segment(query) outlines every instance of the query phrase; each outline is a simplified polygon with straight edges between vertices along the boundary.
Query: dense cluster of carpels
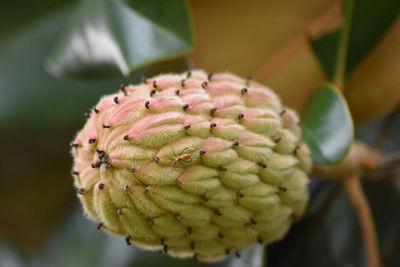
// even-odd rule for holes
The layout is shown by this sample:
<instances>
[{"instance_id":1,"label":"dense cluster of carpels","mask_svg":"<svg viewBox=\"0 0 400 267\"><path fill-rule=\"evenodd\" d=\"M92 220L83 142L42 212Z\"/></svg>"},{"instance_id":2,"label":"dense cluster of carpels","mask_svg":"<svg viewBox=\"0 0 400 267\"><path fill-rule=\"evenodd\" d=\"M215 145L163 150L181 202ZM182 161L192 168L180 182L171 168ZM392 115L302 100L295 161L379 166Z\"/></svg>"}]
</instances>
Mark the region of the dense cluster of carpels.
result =
<instances>
[{"instance_id":1,"label":"dense cluster of carpels","mask_svg":"<svg viewBox=\"0 0 400 267\"><path fill-rule=\"evenodd\" d=\"M197 260L206 261L220 260L231 251L237 252L256 242L267 244L280 239L287 231L293 220L303 213L308 199L307 184L311 162L308 149L302 141L297 116L294 111L282 107L278 97L270 90L248 78L242 79L231 74L207 74L202 71L194 71L183 74L167 74L144 80L138 85L122 86L119 93L103 97L91 111L86 125L77 135L72 145L74 183L87 216L99 222L97 227L124 236L127 244L133 243L142 248L161 251L176 257L192 257Z\"/></svg>"}]
</instances>

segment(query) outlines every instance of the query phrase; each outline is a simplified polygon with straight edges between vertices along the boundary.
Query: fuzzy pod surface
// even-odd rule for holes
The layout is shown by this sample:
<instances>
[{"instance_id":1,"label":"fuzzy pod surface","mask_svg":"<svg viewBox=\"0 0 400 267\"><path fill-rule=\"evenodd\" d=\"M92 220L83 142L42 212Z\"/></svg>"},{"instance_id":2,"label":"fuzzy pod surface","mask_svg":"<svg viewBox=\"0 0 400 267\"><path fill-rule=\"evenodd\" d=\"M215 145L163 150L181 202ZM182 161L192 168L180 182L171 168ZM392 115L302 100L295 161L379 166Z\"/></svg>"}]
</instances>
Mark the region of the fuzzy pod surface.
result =
<instances>
[{"instance_id":1,"label":"fuzzy pod surface","mask_svg":"<svg viewBox=\"0 0 400 267\"><path fill-rule=\"evenodd\" d=\"M74 184L86 214L91 219L97 221L104 230L125 237L127 244L133 243L140 248L165 252L173 257L190 258L208 262L220 260L232 251L239 251L257 242L268 244L283 238L293 221L303 213L308 199L307 185L311 162L309 150L302 140L296 112L282 106L278 97L270 90L250 79L243 79L228 73L209 74L198 70L181 74L167 74L144 80L141 84L125 86L116 94L104 96L92 110L84 127L77 135L72 144Z\"/></svg>"}]
</instances>

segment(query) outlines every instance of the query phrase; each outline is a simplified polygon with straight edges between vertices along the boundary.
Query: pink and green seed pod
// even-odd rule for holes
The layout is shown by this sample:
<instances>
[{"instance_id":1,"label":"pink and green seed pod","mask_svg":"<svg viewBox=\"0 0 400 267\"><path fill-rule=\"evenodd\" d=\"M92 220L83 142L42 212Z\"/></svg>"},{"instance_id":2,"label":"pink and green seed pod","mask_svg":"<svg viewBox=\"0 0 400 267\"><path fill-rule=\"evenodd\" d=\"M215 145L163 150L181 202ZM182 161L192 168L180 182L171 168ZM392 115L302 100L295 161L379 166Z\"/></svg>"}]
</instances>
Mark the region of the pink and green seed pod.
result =
<instances>
[{"instance_id":1,"label":"pink and green seed pod","mask_svg":"<svg viewBox=\"0 0 400 267\"><path fill-rule=\"evenodd\" d=\"M207 262L221 260L231 251L239 251L257 242L268 244L282 238L288 230L294 219L303 214L308 198L307 184L311 163L309 150L302 140L296 112L282 106L279 99L272 91L253 81L225 73L209 75L202 71L193 71L182 74L167 74L144 80L141 84L123 87L119 93L103 97L91 112L90 117L72 144L72 154L74 158L73 173L78 196L88 217L98 222L104 230L125 237L128 244L132 243L141 248L165 252L174 257L186 258L190 257Z\"/></svg>"}]
</instances>

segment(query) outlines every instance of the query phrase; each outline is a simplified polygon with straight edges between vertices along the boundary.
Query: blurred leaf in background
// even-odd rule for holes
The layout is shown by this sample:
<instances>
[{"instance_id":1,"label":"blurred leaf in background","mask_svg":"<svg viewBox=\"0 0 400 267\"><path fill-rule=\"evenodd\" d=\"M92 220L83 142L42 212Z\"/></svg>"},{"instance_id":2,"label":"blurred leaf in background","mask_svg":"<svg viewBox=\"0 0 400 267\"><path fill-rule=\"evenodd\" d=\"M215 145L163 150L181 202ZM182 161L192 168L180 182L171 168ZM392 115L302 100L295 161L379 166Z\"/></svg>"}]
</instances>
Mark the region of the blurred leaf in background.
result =
<instances>
[{"instance_id":1,"label":"blurred leaf in background","mask_svg":"<svg viewBox=\"0 0 400 267\"><path fill-rule=\"evenodd\" d=\"M50 72L57 74L84 76L111 76L117 69L126 76L130 75L134 69L155 62L180 56L190 51L192 47L191 23L185 0L156 1L138 0L117 1L113 0L82 0L74 13L67 32L49 58L47 65Z\"/></svg>"}]
</instances>

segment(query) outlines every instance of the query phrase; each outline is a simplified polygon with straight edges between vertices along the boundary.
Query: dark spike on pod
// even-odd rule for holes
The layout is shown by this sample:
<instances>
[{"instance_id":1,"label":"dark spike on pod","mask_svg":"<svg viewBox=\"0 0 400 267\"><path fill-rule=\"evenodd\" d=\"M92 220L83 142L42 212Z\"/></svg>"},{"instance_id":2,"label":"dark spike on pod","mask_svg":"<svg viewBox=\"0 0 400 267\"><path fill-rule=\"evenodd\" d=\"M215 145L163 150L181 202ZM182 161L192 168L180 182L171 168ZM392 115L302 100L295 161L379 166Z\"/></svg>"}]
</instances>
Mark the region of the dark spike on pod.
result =
<instances>
[{"instance_id":1,"label":"dark spike on pod","mask_svg":"<svg viewBox=\"0 0 400 267\"><path fill-rule=\"evenodd\" d=\"M146 101L145 104L145 108L148 109L149 109L150 101Z\"/></svg>"},{"instance_id":2,"label":"dark spike on pod","mask_svg":"<svg viewBox=\"0 0 400 267\"><path fill-rule=\"evenodd\" d=\"M74 170L72 172L71 170L71 175L74 176L78 176L79 174L79 172Z\"/></svg>"},{"instance_id":3,"label":"dark spike on pod","mask_svg":"<svg viewBox=\"0 0 400 267\"><path fill-rule=\"evenodd\" d=\"M206 89L208 85L208 82L204 81L203 83L202 81L201 87L204 89Z\"/></svg>"},{"instance_id":4,"label":"dark spike on pod","mask_svg":"<svg viewBox=\"0 0 400 267\"><path fill-rule=\"evenodd\" d=\"M238 116L239 121L240 120L244 118L244 114L242 113L241 112Z\"/></svg>"},{"instance_id":5,"label":"dark spike on pod","mask_svg":"<svg viewBox=\"0 0 400 267\"><path fill-rule=\"evenodd\" d=\"M190 107L189 106L188 104L184 104L182 108L184 109L182 110L186 110Z\"/></svg>"},{"instance_id":6,"label":"dark spike on pod","mask_svg":"<svg viewBox=\"0 0 400 267\"><path fill-rule=\"evenodd\" d=\"M219 210L215 210L214 213L215 214L218 216L222 216L222 214Z\"/></svg>"},{"instance_id":7,"label":"dark spike on pod","mask_svg":"<svg viewBox=\"0 0 400 267\"><path fill-rule=\"evenodd\" d=\"M241 88L241 94L243 95L247 93L248 91L248 89L247 88L243 88L242 90Z\"/></svg>"},{"instance_id":8,"label":"dark spike on pod","mask_svg":"<svg viewBox=\"0 0 400 267\"><path fill-rule=\"evenodd\" d=\"M108 161L104 161L104 165L106 169L108 169L112 167L112 166Z\"/></svg>"},{"instance_id":9,"label":"dark spike on pod","mask_svg":"<svg viewBox=\"0 0 400 267\"><path fill-rule=\"evenodd\" d=\"M175 93L178 97L180 94L180 90L176 90Z\"/></svg>"},{"instance_id":10,"label":"dark spike on pod","mask_svg":"<svg viewBox=\"0 0 400 267\"><path fill-rule=\"evenodd\" d=\"M186 79L181 80L181 84L180 82L182 88L185 88L185 85Z\"/></svg>"},{"instance_id":11,"label":"dark spike on pod","mask_svg":"<svg viewBox=\"0 0 400 267\"><path fill-rule=\"evenodd\" d=\"M212 78L214 74L213 73L209 73L207 76L209 82L213 81L212 80Z\"/></svg>"},{"instance_id":12,"label":"dark spike on pod","mask_svg":"<svg viewBox=\"0 0 400 267\"><path fill-rule=\"evenodd\" d=\"M263 168L267 168L267 165L263 162L258 162L257 165Z\"/></svg>"},{"instance_id":13,"label":"dark spike on pod","mask_svg":"<svg viewBox=\"0 0 400 267\"><path fill-rule=\"evenodd\" d=\"M104 183L100 183L99 182L98 187L100 190L104 189L105 185Z\"/></svg>"},{"instance_id":14,"label":"dark spike on pod","mask_svg":"<svg viewBox=\"0 0 400 267\"><path fill-rule=\"evenodd\" d=\"M281 116L282 116L287 112L285 109L283 110L278 114Z\"/></svg>"},{"instance_id":15,"label":"dark spike on pod","mask_svg":"<svg viewBox=\"0 0 400 267\"><path fill-rule=\"evenodd\" d=\"M298 145L297 145L294 150L293 153L293 155L297 155L298 151L300 150L300 146Z\"/></svg>"},{"instance_id":16,"label":"dark spike on pod","mask_svg":"<svg viewBox=\"0 0 400 267\"><path fill-rule=\"evenodd\" d=\"M113 99L113 100L115 104L119 104L119 100L117 96L116 95Z\"/></svg>"},{"instance_id":17,"label":"dark spike on pod","mask_svg":"<svg viewBox=\"0 0 400 267\"><path fill-rule=\"evenodd\" d=\"M76 143L71 143L70 146L72 148L77 148L81 146L80 144Z\"/></svg>"},{"instance_id":18,"label":"dark spike on pod","mask_svg":"<svg viewBox=\"0 0 400 267\"><path fill-rule=\"evenodd\" d=\"M100 157L104 156L105 154L106 153L102 150L98 148L95 149L96 153L98 153Z\"/></svg>"},{"instance_id":19,"label":"dark spike on pod","mask_svg":"<svg viewBox=\"0 0 400 267\"><path fill-rule=\"evenodd\" d=\"M156 80L153 80L153 84L152 84L154 89L158 89L157 82Z\"/></svg>"},{"instance_id":20,"label":"dark spike on pod","mask_svg":"<svg viewBox=\"0 0 400 267\"><path fill-rule=\"evenodd\" d=\"M95 107L93 107L93 111L96 113L99 113L99 110Z\"/></svg>"},{"instance_id":21,"label":"dark spike on pod","mask_svg":"<svg viewBox=\"0 0 400 267\"><path fill-rule=\"evenodd\" d=\"M202 150L201 151L200 149L199 154L202 155L206 154L206 151Z\"/></svg>"},{"instance_id":22,"label":"dark spike on pod","mask_svg":"<svg viewBox=\"0 0 400 267\"><path fill-rule=\"evenodd\" d=\"M126 244L129 246L131 245L130 239L131 241L131 236L126 236L125 239Z\"/></svg>"},{"instance_id":23,"label":"dark spike on pod","mask_svg":"<svg viewBox=\"0 0 400 267\"><path fill-rule=\"evenodd\" d=\"M96 142L96 138L90 138L89 140L88 138L88 143L91 144L95 143Z\"/></svg>"},{"instance_id":24,"label":"dark spike on pod","mask_svg":"<svg viewBox=\"0 0 400 267\"><path fill-rule=\"evenodd\" d=\"M91 163L91 167L94 168L99 168L101 166L102 162L100 160L98 161L97 161L93 163Z\"/></svg>"},{"instance_id":25,"label":"dark spike on pod","mask_svg":"<svg viewBox=\"0 0 400 267\"><path fill-rule=\"evenodd\" d=\"M77 189L76 193L81 195L84 194L85 190L84 188L80 188L78 189Z\"/></svg>"},{"instance_id":26,"label":"dark spike on pod","mask_svg":"<svg viewBox=\"0 0 400 267\"><path fill-rule=\"evenodd\" d=\"M239 142L237 141L235 141L231 144L234 146L238 146L239 144Z\"/></svg>"},{"instance_id":27,"label":"dark spike on pod","mask_svg":"<svg viewBox=\"0 0 400 267\"><path fill-rule=\"evenodd\" d=\"M216 123L211 123L210 126L210 128L214 128L218 126L217 125Z\"/></svg>"},{"instance_id":28,"label":"dark spike on pod","mask_svg":"<svg viewBox=\"0 0 400 267\"><path fill-rule=\"evenodd\" d=\"M98 231L99 230L103 227L103 224L102 223L98 223L96 227Z\"/></svg>"},{"instance_id":29,"label":"dark spike on pod","mask_svg":"<svg viewBox=\"0 0 400 267\"><path fill-rule=\"evenodd\" d=\"M189 79L191 77L192 73L191 71L188 71L186 75L186 78Z\"/></svg>"},{"instance_id":30,"label":"dark spike on pod","mask_svg":"<svg viewBox=\"0 0 400 267\"><path fill-rule=\"evenodd\" d=\"M157 164L158 163L160 162L160 158L159 157L155 157L154 160Z\"/></svg>"},{"instance_id":31,"label":"dark spike on pod","mask_svg":"<svg viewBox=\"0 0 400 267\"><path fill-rule=\"evenodd\" d=\"M102 127L105 128L110 128L112 126L103 124Z\"/></svg>"},{"instance_id":32,"label":"dark spike on pod","mask_svg":"<svg viewBox=\"0 0 400 267\"><path fill-rule=\"evenodd\" d=\"M152 89L150 92L150 97L152 97L156 94L156 90Z\"/></svg>"},{"instance_id":33,"label":"dark spike on pod","mask_svg":"<svg viewBox=\"0 0 400 267\"><path fill-rule=\"evenodd\" d=\"M186 130L190 129L191 127L191 125L185 125L184 128Z\"/></svg>"},{"instance_id":34,"label":"dark spike on pod","mask_svg":"<svg viewBox=\"0 0 400 267\"><path fill-rule=\"evenodd\" d=\"M279 191L284 192L288 191L287 190L287 188L282 186L278 186Z\"/></svg>"},{"instance_id":35,"label":"dark spike on pod","mask_svg":"<svg viewBox=\"0 0 400 267\"><path fill-rule=\"evenodd\" d=\"M224 172L228 170L226 169L228 168L221 166L218 167L219 170Z\"/></svg>"},{"instance_id":36,"label":"dark spike on pod","mask_svg":"<svg viewBox=\"0 0 400 267\"><path fill-rule=\"evenodd\" d=\"M122 214L123 216L123 210L120 208L117 209L117 214L121 216Z\"/></svg>"},{"instance_id":37,"label":"dark spike on pod","mask_svg":"<svg viewBox=\"0 0 400 267\"><path fill-rule=\"evenodd\" d=\"M129 138L128 134L127 136L126 134L123 138L124 140L128 140Z\"/></svg>"},{"instance_id":38,"label":"dark spike on pod","mask_svg":"<svg viewBox=\"0 0 400 267\"><path fill-rule=\"evenodd\" d=\"M205 196L203 194L202 199L207 202L208 201L210 200Z\"/></svg>"},{"instance_id":39,"label":"dark spike on pod","mask_svg":"<svg viewBox=\"0 0 400 267\"><path fill-rule=\"evenodd\" d=\"M127 93L126 86L123 84L121 84L120 87L121 92L125 95L123 96L125 96L129 95Z\"/></svg>"}]
</instances>

